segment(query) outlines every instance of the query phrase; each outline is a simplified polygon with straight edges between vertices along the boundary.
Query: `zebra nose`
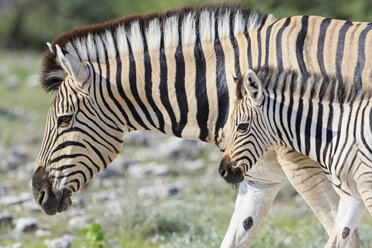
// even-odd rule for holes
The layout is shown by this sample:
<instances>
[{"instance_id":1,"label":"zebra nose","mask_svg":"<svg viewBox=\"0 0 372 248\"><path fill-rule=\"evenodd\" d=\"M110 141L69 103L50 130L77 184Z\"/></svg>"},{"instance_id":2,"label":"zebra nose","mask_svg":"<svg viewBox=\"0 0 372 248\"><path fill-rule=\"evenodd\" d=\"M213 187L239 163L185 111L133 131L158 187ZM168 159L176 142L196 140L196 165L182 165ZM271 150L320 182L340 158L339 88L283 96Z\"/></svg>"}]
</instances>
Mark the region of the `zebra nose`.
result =
<instances>
[{"instance_id":1,"label":"zebra nose","mask_svg":"<svg viewBox=\"0 0 372 248\"><path fill-rule=\"evenodd\" d=\"M221 161L219 169L219 173L222 178L228 183L235 184L240 183L244 178L244 174L240 167L234 167L229 156L224 156Z\"/></svg>"}]
</instances>

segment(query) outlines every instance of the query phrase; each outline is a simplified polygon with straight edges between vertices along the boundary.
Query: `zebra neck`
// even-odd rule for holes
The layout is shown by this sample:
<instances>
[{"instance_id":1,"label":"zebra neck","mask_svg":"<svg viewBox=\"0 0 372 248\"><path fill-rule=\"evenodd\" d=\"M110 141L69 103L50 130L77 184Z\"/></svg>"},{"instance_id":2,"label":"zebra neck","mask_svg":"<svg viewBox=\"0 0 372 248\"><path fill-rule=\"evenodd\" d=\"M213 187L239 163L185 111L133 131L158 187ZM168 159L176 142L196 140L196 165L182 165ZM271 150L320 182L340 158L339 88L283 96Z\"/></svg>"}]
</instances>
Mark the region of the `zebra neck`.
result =
<instances>
[{"instance_id":1,"label":"zebra neck","mask_svg":"<svg viewBox=\"0 0 372 248\"><path fill-rule=\"evenodd\" d=\"M139 52L133 53L129 48L129 54L108 60L108 64L102 65L100 70L104 71L103 76L107 75L106 79L108 95L112 95L113 103L122 123L126 125L132 130L150 130L188 139L202 140L217 145L221 148L225 148L225 139L223 135L232 104L235 100L235 85L232 78L241 72L240 65L247 66L246 56L240 56L236 51L236 46L242 36L234 38L236 45L232 42L230 37L203 42L197 42L193 45L164 48L157 50Z\"/></svg>"}]
</instances>

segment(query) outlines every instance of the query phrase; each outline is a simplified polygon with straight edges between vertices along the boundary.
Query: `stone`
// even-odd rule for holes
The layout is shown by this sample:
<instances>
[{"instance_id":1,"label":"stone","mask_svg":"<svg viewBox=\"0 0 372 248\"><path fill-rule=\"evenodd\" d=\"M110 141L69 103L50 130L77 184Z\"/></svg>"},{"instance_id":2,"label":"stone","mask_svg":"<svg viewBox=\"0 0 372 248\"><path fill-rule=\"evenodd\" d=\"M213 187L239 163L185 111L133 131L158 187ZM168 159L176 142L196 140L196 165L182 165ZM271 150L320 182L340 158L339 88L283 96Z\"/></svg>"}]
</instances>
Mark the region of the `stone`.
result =
<instances>
[{"instance_id":1,"label":"stone","mask_svg":"<svg viewBox=\"0 0 372 248\"><path fill-rule=\"evenodd\" d=\"M16 232L21 233L29 232L34 231L38 228L38 224L36 219L28 217L24 217L26 218L20 218L16 220L15 229Z\"/></svg>"},{"instance_id":2,"label":"stone","mask_svg":"<svg viewBox=\"0 0 372 248\"><path fill-rule=\"evenodd\" d=\"M185 170L193 172L193 171L197 171L205 167L205 161L202 159L198 159L193 161L188 161L183 164L183 167Z\"/></svg>"},{"instance_id":3,"label":"stone","mask_svg":"<svg viewBox=\"0 0 372 248\"><path fill-rule=\"evenodd\" d=\"M133 131L125 135L124 140L124 145L127 146L136 146L147 147L151 144L150 143L149 137L145 131Z\"/></svg>"},{"instance_id":4,"label":"stone","mask_svg":"<svg viewBox=\"0 0 372 248\"><path fill-rule=\"evenodd\" d=\"M157 184L149 186L142 187L138 189L137 194L138 196L144 198L151 197L155 197L164 198L177 195L180 191L180 190L177 186L171 185L155 185Z\"/></svg>"},{"instance_id":5,"label":"stone","mask_svg":"<svg viewBox=\"0 0 372 248\"><path fill-rule=\"evenodd\" d=\"M73 217L69 220L68 225L70 227L76 229L81 229L85 227L87 223L90 223L94 221L94 219L93 218L89 216L83 215L84 216L79 216Z\"/></svg>"},{"instance_id":6,"label":"stone","mask_svg":"<svg viewBox=\"0 0 372 248\"><path fill-rule=\"evenodd\" d=\"M48 248L70 248L72 243L73 242L75 238L71 235L64 235L63 237L51 240L48 242L46 242L48 246Z\"/></svg>"},{"instance_id":7,"label":"stone","mask_svg":"<svg viewBox=\"0 0 372 248\"><path fill-rule=\"evenodd\" d=\"M11 214L7 213L0 213L0 227L11 227L13 224L13 216Z\"/></svg>"},{"instance_id":8,"label":"stone","mask_svg":"<svg viewBox=\"0 0 372 248\"><path fill-rule=\"evenodd\" d=\"M6 158L5 167L6 170L12 170L16 169L24 163L28 157L28 154L20 151L12 151L8 157Z\"/></svg>"},{"instance_id":9,"label":"stone","mask_svg":"<svg viewBox=\"0 0 372 248\"><path fill-rule=\"evenodd\" d=\"M51 231L41 229L37 229L39 230L36 230L35 235L38 237L47 237L51 236Z\"/></svg>"}]
</instances>

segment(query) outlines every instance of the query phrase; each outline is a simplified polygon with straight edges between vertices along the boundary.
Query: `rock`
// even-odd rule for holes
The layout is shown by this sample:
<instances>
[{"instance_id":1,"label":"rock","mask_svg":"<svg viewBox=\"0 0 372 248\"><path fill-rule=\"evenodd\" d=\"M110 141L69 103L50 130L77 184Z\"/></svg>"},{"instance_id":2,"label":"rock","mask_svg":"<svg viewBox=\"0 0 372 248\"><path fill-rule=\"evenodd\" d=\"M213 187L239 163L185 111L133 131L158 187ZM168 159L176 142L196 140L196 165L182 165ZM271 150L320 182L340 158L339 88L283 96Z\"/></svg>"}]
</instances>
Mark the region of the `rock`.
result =
<instances>
[{"instance_id":1,"label":"rock","mask_svg":"<svg viewBox=\"0 0 372 248\"><path fill-rule=\"evenodd\" d=\"M30 194L26 193L24 193L19 196L5 196L0 198L0 205L6 205L8 206L13 205L20 204L27 201L31 199Z\"/></svg>"},{"instance_id":2,"label":"rock","mask_svg":"<svg viewBox=\"0 0 372 248\"><path fill-rule=\"evenodd\" d=\"M28 157L27 153L26 153L19 151L13 151L11 153L6 160L5 164L6 170L12 170L16 169L25 162Z\"/></svg>"},{"instance_id":3,"label":"rock","mask_svg":"<svg viewBox=\"0 0 372 248\"><path fill-rule=\"evenodd\" d=\"M205 161L202 159L198 159L193 161L188 161L183 164L183 167L185 170L193 172L193 171L197 171L205 167Z\"/></svg>"},{"instance_id":4,"label":"rock","mask_svg":"<svg viewBox=\"0 0 372 248\"><path fill-rule=\"evenodd\" d=\"M179 188L173 185L152 185L150 186L142 187L138 189L137 194L139 196L144 198L149 197L154 197L165 198L170 196L174 196L178 194L180 192Z\"/></svg>"},{"instance_id":5,"label":"rock","mask_svg":"<svg viewBox=\"0 0 372 248\"><path fill-rule=\"evenodd\" d=\"M141 164L136 164L134 165L129 167L127 171L129 176L136 178L142 178L151 173L151 169Z\"/></svg>"},{"instance_id":6,"label":"rock","mask_svg":"<svg viewBox=\"0 0 372 248\"><path fill-rule=\"evenodd\" d=\"M171 173L170 169L166 166L165 165L157 164L156 162L152 162L148 164L136 164L129 167L127 171L128 171L128 175L135 178L142 178L148 175L152 174L157 176L162 175L170 174Z\"/></svg>"},{"instance_id":7,"label":"rock","mask_svg":"<svg viewBox=\"0 0 372 248\"><path fill-rule=\"evenodd\" d=\"M25 218L20 218L16 220L15 229L16 232L21 233L35 231L38 227L37 220L33 218L27 217Z\"/></svg>"},{"instance_id":8,"label":"rock","mask_svg":"<svg viewBox=\"0 0 372 248\"><path fill-rule=\"evenodd\" d=\"M4 82L5 86L9 88L10 89L15 89L19 87L21 83L21 82L20 78L16 75L9 75L5 77Z\"/></svg>"},{"instance_id":9,"label":"rock","mask_svg":"<svg viewBox=\"0 0 372 248\"><path fill-rule=\"evenodd\" d=\"M47 237L51 236L51 231L44 230L42 229L38 229L35 233L36 236L39 237Z\"/></svg>"},{"instance_id":10,"label":"rock","mask_svg":"<svg viewBox=\"0 0 372 248\"><path fill-rule=\"evenodd\" d=\"M81 229L85 227L87 223L90 223L94 221L94 219L92 217L84 215L85 216L77 216L70 219L68 223L68 226L75 229Z\"/></svg>"},{"instance_id":11,"label":"rock","mask_svg":"<svg viewBox=\"0 0 372 248\"><path fill-rule=\"evenodd\" d=\"M149 137L145 131L135 131L128 133L124 138L124 145L127 146L137 146L148 147L150 144Z\"/></svg>"},{"instance_id":12,"label":"rock","mask_svg":"<svg viewBox=\"0 0 372 248\"><path fill-rule=\"evenodd\" d=\"M170 171L167 166L163 165L160 165L154 162L152 162L146 165L146 166L150 172L151 173L157 176L169 174L170 172Z\"/></svg>"},{"instance_id":13,"label":"rock","mask_svg":"<svg viewBox=\"0 0 372 248\"><path fill-rule=\"evenodd\" d=\"M73 242L75 238L71 235L64 235L63 237L51 240L48 242L46 242L48 246L48 248L70 248L72 243Z\"/></svg>"},{"instance_id":14,"label":"rock","mask_svg":"<svg viewBox=\"0 0 372 248\"><path fill-rule=\"evenodd\" d=\"M0 216L0 227L11 227L13 224L13 216L11 214L7 213L1 213Z\"/></svg>"}]
</instances>

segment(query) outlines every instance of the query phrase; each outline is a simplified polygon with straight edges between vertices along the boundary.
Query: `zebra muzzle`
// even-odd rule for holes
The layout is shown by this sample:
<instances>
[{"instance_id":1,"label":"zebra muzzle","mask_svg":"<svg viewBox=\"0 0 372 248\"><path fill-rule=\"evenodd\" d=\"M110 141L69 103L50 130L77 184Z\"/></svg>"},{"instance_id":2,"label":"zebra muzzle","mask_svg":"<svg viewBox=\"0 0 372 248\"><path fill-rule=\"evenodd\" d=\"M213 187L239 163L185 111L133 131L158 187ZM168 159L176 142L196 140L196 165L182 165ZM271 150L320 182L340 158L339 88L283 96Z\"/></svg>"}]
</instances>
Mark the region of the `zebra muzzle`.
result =
<instances>
[{"instance_id":1,"label":"zebra muzzle","mask_svg":"<svg viewBox=\"0 0 372 248\"><path fill-rule=\"evenodd\" d=\"M45 172L44 167L39 167L34 173L32 181L32 190L34 198L36 202L40 207L43 211L45 213L49 215L53 215L58 212L62 212L68 209L71 205L71 195L68 189L54 190L50 181Z\"/></svg>"},{"instance_id":2,"label":"zebra muzzle","mask_svg":"<svg viewBox=\"0 0 372 248\"><path fill-rule=\"evenodd\" d=\"M239 183L244 180L244 173L243 169L239 166L236 165L236 163L232 163L230 157L228 156L224 156L221 161L219 169L219 173L222 178L228 183L232 184L236 184Z\"/></svg>"}]
</instances>

